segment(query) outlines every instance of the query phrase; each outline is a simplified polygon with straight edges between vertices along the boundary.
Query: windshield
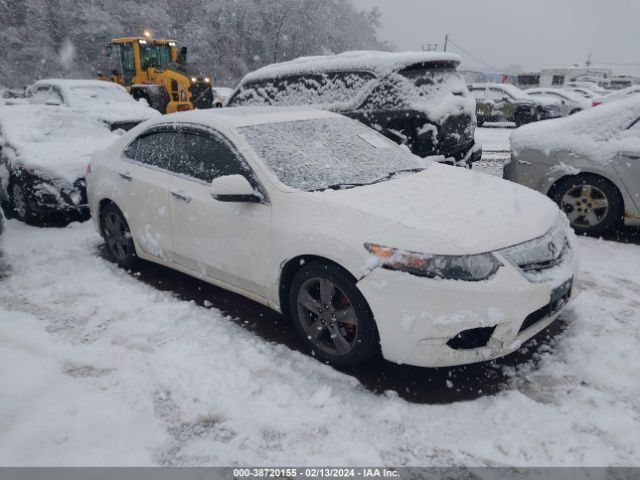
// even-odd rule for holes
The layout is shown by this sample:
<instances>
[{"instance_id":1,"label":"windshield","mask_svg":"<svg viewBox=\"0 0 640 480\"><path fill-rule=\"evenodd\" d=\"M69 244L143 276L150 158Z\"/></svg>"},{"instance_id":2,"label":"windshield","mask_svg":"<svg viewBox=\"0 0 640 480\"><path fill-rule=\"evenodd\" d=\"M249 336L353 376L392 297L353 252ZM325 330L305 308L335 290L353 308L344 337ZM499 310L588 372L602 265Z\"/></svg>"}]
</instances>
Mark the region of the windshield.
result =
<instances>
[{"instance_id":1,"label":"windshield","mask_svg":"<svg viewBox=\"0 0 640 480\"><path fill-rule=\"evenodd\" d=\"M371 183L389 178L391 172L426 168L429 162L414 155L360 123L343 117L326 118L255 125L239 128L240 132L247 140L265 164L284 185L306 191L323 190L341 185L346 187Z\"/></svg>"},{"instance_id":2,"label":"windshield","mask_svg":"<svg viewBox=\"0 0 640 480\"><path fill-rule=\"evenodd\" d=\"M88 102L113 103L129 103L134 102L133 98L123 89L117 87L115 88L108 85L102 86L77 86L69 88L72 102L77 105Z\"/></svg>"},{"instance_id":3,"label":"windshield","mask_svg":"<svg viewBox=\"0 0 640 480\"><path fill-rule=\"evenodd\" d=\"M160 68L164 68L167 64L171 62L171 47L166 44L140 44L141 63L141 67L144 71L150 67Z\"/></svg>"}]
</instances>

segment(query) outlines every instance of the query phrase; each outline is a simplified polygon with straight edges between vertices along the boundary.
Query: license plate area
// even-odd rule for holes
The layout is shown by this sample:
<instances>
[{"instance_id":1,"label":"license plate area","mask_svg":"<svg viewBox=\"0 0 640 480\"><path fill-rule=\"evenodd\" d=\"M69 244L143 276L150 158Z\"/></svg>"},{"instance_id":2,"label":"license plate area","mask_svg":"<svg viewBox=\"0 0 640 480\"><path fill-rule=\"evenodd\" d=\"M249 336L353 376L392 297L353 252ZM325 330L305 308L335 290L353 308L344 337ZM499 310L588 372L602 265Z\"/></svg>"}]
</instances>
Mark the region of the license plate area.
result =
<instances>
[{"instance_id":1,"label":"license plate area","mask_svg":"<svg viewBox=\"0 0 640 480\"><path fill-rule=\"evenodd\" d=\"M571 295L573 284L573 277L551 291L550 297L550 301L548 304L532 313L526 318L520 328L519 333L539 322L553 315L561 310L568 302Z\"/></svg>"}]
</instances>

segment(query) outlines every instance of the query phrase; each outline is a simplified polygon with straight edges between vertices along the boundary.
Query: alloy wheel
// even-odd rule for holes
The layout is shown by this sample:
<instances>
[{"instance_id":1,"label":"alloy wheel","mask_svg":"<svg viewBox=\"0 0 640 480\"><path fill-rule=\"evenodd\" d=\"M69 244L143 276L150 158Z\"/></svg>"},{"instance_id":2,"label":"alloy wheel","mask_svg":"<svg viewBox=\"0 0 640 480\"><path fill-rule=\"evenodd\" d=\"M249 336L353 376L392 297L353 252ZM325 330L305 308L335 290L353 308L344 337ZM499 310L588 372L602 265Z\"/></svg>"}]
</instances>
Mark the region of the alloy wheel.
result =
<instances>
[{"instance_id":1,"label":"alloy wheel","mask_svg":"<svg viewBox=\"0 0 640 480\"><path fill-rule=\"evenodd\" d=\"M12 189L12 200L14 209L19 219L24 220L27 215L27 200L25 196L24 192L19 184L15 183Z\"/></svg>"},{"instance_id":2,"label":"alloy wheel","mask_svg":"<svg viewBox=\"0 0 640 480\"><path fill-rule=\"evenodd\" d=\"M298 316L307 337L317 349L329 354L339 356L348 354L355 346L358 336L358 319L354 308L348 297L335 283L328 279L316 277L306 280L298 292L297 300Z\"/></svg>"},{"instance_id":3,"label":"alloy wheel","mask_svg":"<svg viewBox=\"0 0 640 480\"><path fill-rule=\"evenodd\" d=\"M104 225L103 229L106 243L109 250L113 258L118 262L125 262L132 253L130 250L130 234L125 222L117 212L111 211L104 216Z\"/></svg>"},{"instance_id":4,"label":"alloy wheel","mask_svg":"<svg viewBox=\"0 0 640 480\"><path fill-rule=\"evenodd\" d=\"M609 200L602 190L592 185L578 185L569 189L563 196L560 203L560 207L567 215L572 225L580 227L594 227L601 223L606 216L609 210Z\"/></svg>"}]
</instances>

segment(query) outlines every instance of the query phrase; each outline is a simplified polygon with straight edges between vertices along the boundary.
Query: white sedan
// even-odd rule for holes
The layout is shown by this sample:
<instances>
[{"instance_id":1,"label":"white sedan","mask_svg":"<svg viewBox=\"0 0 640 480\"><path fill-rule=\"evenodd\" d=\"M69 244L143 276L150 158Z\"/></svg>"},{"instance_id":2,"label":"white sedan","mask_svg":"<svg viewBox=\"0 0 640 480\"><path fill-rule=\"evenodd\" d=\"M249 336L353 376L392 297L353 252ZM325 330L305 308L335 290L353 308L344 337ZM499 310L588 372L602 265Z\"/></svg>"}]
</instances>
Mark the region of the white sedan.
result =
<instances>
[{"instance_id":1,"label":"white sedan","mask_svg":"<svg viewBox=\"0 0 640 480\"><path fill-rule=\"evenodd\" d=\"M122 267L131 267L139 258L161 264L246 296L289 316L318 359L342 367L364 362L381 348L383 357L394 362L429 367L470 363L506 355L552 322L570 299L577 266L574 239L565 217L551 200L536 192L504 180L422 160L360 123L330 112L269 108L253 109L233 108L214 111L198 111L173 114L141 124L92 159L87 177L89 204L110 256Z\"/></svg>"}]
</instances>

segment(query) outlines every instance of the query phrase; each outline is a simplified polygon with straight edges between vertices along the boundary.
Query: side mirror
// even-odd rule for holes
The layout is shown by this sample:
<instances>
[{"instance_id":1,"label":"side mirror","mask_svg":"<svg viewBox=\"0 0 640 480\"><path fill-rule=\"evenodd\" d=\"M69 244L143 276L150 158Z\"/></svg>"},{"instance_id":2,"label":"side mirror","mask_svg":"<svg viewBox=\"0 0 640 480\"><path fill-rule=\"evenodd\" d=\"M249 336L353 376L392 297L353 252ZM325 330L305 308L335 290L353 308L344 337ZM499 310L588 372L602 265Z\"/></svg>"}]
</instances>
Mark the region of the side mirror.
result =
<instances>
[{"instance_id":1,"label":"side mirror","mask_svg":"<svg viewBox=\"0 0 640 480\"><path fill-rule=\"evenodd\" d=\"M53 98L51 98L46 101L46 105L51 106L60 106L61 104L62 103L58 100Z\"/></svg>"},{"instance_id":2,"label":"side mirror","mask_svg":"<svg viewBox=\"0 0 640 480\"><path fill-rule=\"evenodd\" d=\"M216 178L211 182L210 189L210 193L213 198L222 202L239 202L260 203L263 197L257 193L246 178L241 175L229 175Z\"/></svg>"}]
</instances>

